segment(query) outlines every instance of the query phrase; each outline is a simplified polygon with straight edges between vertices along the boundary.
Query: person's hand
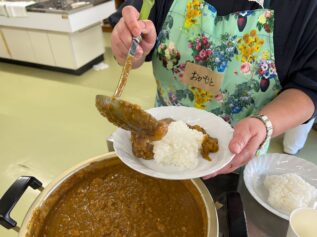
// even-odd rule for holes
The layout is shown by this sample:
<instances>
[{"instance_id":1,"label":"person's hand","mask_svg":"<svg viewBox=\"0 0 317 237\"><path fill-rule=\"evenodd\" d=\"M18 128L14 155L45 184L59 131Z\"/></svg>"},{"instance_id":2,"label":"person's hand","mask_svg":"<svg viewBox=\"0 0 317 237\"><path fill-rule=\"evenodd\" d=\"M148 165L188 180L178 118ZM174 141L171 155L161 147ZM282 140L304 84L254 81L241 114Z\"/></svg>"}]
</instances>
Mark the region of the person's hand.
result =
<instances>
[{"instance_id":1,"label":"person's hand","mask_svg":"<svg viewBox=\"0 0 317 237\"><path fill-rule=\"evenodd\" d=\"M237 123L234 129L233 137L229 144L229 148L231 152L235 154L233 160L226 166L220 170L207 176L203 177L203 179L207 179L222 174L230 173L232 172L241 166L245 165L248 161L252 159L260 146L264 141L266 137L266 128L263 122L256 118L249 117L244 119Z\"/></svg>"},{"instance_id":2,"label":"person's hand","mask_svg":"<svg viewBox=\"0 0 317 237\"><path fill-rule=\"evenodd\" d=\"M132 38L138 36L142 33L142 40L137 48L135 58L135 63L145 58L146 55L149 54L155 43L156 39L156 32L155 27L152 21L148 20L138 20L139 16L139 12L135 8L131 6L125 6L122 11L122 17L115 27L112 32L111 39L112 51L114 56L119 64L123 65L127 56L132 40Z\"/></svg>"}]
</instances>

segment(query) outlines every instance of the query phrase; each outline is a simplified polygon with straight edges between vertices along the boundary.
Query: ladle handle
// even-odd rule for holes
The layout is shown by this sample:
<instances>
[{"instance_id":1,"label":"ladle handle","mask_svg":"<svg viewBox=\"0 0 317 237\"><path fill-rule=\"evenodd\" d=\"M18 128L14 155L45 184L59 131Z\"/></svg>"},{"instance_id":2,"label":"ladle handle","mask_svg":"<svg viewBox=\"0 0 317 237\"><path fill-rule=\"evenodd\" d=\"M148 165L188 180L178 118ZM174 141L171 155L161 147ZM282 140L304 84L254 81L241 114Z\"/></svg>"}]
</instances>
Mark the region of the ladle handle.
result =
<instances>
[{"instance_id":1,"label":"ladle handle","mask_svg":"<svg viewBox=\"0 0 317 237\"><path fill-rule=\"evenodd\" d=\"M5 228L10 229L15 228L17 224L17 222L10 217L10 214L13 209L25 191L29 186L33 188L33 189L37 189L42 190L42 183L34 177L30 176L21 176L15 181L1 198L0 201L0 225L4 226Z\"/></svg>"},{"instance_id":2,"label":"ladle handle","mask_svg":"<svg viewBox=\"0 0 317 237\"><path fill-rule=\"evenodd\" d=\"M153 6L155 1L153 0L143 0L143 2L140 12L140 17L138 17L142 20L148 19L150 12Z\"/></svg>"}]
</instances>

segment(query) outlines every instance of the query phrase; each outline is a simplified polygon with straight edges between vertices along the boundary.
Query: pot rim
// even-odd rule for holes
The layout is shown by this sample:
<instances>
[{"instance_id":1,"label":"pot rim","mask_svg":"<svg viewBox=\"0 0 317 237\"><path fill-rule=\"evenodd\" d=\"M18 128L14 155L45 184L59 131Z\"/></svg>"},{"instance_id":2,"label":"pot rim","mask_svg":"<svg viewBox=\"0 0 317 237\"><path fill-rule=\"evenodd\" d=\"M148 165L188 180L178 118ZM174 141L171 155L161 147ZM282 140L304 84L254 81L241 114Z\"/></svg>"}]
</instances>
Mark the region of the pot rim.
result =
<instances>
[{"instance_id":1,"label":"pot rim","mask_svg":"<svg viewBox=\"0 0 317 237\"><path fill-rule=\"evenodd\" d=\"M97 156L93 157L87 160L83 161L72 167L66 170L59 175L50 182L44 189L35 199L28 210L22 222L20 230L18 236L22 237L26 236L29 227L29 223L32 219L34 213L37 208L40 208L46 200L64 181L77 172L93 163L100 161L117 157L116 152L110 152ZM207 236L210 237L219 237L219 225L217 212L216 207L210 193L204 183L199 179L191 179L191 181L195 186L200 194L205 206L207 214L207 223L208 221Z\"/></svg>"}]
</instances>

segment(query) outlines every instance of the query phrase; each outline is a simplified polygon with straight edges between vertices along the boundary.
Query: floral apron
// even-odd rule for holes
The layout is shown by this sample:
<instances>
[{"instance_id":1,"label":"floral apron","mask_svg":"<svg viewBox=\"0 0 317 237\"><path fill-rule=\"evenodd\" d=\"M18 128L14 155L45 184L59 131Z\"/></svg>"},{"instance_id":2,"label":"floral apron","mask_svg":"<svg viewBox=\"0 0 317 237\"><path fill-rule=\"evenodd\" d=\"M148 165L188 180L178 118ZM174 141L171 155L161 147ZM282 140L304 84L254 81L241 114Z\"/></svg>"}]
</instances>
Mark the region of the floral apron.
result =
<instances>
[{"instance_id":1,"label":"floral apron","mask_svg":"<svg viewBox=\"0 0 317 237\"><path fill-rule=\"evenodd\" d=\"M152 61L154 74L157 84L156 106L178 105L189 106L206 110L220 116L226 121L233 125L243 118L256 113L276 96L281 89L275 66L273 39L274 11L265 9L238 12L225 16L218 16L215 8L202 0L174 0L158 38Z\"/></svg>"}]
</instances>

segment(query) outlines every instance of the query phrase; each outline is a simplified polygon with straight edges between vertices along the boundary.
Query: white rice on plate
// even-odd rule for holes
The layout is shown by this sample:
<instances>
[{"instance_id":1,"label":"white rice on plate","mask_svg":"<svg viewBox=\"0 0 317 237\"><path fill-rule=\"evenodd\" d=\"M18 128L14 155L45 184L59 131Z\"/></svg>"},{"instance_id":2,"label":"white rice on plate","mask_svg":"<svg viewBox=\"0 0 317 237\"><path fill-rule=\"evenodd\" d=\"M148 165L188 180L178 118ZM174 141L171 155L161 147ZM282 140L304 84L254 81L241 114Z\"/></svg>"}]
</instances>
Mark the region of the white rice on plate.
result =
<instances>
[{"instance_id":1,"label":"white rice on plate","mask_svg":"<svg viewBox=\"0 0 317 237\"><path fill-rule=\"evenodd\" d=\"M302 178L298 175L294 173L288 173L281 175L267 175L264 180L264 186L268 189L269 193L268 202L271 206L284 212L290 214L294 210L298 208L304 207L308 207L317 197L317 192L316 188L307 182Z\"/></svg>"},{"instance_id":2,"label":"white rice on plate","mask_svg":"<svg viewBox=\"0 0 317 237\"><path fill-rule=\"evenodd\" d=\"M171 123L169 125L167 134L160 140L153 142L154 148L153 147L154 156L154 160L160 164L165 165L173 166L177 167L181 169L194 169L198 164L199 160L201 156L200 151L204 135L203 133L198 131L194 129L190 129L183 121L179 120Z\"/></svg>"}]
</instances>

